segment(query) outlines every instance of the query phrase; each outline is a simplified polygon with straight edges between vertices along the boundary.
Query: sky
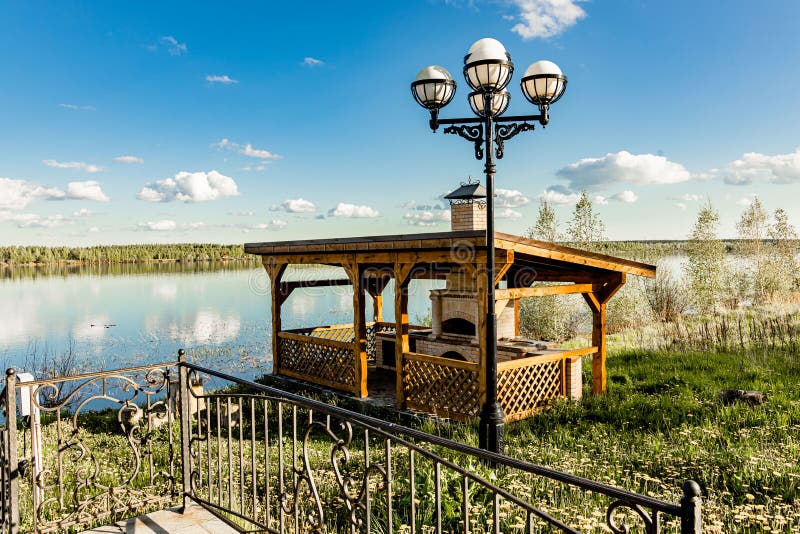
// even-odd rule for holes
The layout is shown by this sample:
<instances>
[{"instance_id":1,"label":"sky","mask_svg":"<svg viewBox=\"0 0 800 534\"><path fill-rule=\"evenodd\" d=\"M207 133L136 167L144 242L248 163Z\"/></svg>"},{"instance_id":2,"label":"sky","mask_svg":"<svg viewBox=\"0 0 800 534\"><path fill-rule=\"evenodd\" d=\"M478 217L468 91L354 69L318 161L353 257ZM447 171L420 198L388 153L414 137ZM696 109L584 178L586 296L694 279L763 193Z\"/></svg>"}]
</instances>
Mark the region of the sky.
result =
<instances>
[{"instance_id":1,"label":"sky","mask_svg":"<svg viewBox=\"0 0 800 534\"><path fill-rule=\"evenodd\" d=\"M448 230L448 208L441 197L470 178L482 179L482 163L474 158L471 145L456 136L430 132L427 113L414 102L409 87L419 69L434 63L449 69L458 84L456 95L441 117L470 117L462 71L464 53L478 38L493 37L504 43L516 66L508 115L537 113L521 94L518 80L529 64L542 58L556 62L570 80L564 97L552 107L550 124L509 140L496 172L498 231L521 234L534 223L540 200L553 202L564 228L580 190L587 189L612 239L681 239L687 236L700 205L709 199L720 212L722 236L733 237L739 214L756 194L770 212L782 207L800 228L800 41L797 37L800 1L772 0L755 9L750 1L410 0L319 2L4 2L0 8L0 245L46 245L184 242L237 243Z\"/></svg>"}]
</instances>

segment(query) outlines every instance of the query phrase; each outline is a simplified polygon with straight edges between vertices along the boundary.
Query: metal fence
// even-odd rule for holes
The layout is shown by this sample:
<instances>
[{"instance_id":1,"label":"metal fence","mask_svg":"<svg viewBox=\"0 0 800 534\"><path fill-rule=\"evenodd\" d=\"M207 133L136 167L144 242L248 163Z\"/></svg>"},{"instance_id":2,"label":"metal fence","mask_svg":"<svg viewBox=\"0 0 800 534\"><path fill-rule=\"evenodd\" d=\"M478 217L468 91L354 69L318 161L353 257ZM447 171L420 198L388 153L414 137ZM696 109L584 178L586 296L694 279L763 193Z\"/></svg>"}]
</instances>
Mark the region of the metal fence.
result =
<instances>
[{"instance_id":1,"label":"metal fence","mask_svg":"<svg viewBox=\"0 0 800 534\"><path fill-rule=\"evenodd\" d=\"M667 502L486 451L411 428L387 422L182 361L173 363L49 380L22 382L10 371L3 396L7 417L6 429L0 431L0 518L3 532L48 531L112 521L184 501L198 503L240 531L271 532L498 533L579 532L573 518L559 508L560 499L576 499L598 508L612 532L701 532L701 504L698 484L687 482L680 503ZM522 483L505 483L512 478Z\"/></svg>"}]
</instances>

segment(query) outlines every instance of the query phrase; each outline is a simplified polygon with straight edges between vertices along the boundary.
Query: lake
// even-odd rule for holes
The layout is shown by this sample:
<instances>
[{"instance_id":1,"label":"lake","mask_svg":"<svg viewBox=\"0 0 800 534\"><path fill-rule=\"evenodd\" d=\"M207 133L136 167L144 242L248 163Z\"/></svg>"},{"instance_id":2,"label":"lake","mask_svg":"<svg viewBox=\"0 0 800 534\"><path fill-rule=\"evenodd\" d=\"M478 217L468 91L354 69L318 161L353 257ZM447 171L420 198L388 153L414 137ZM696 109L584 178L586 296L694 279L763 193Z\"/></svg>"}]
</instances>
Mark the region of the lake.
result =
<instances>
[{"instance_id":1,"label":"lake","mask_svg":"<svg viewBox=\"0 0 800 534\"><path fill-rule=\"evenodd\" d=\"M268 278L263 268L256 264L153 263L138 265L103 265L11 268L0 270L0 365L34 373L46 362L72 353L81 372L176 360L178 348L185 348L189 360L245 378L252 378L271 372L271 315ZM283 306L283 324L286 329L352 322L352 291L349 286L295 290ZM443 282L421 280L411 283L409 302L411 320L429 314L428 289L443 287ZM346 278L343 269L321 267L288 269L283 280ZM384 293L384 319L393 321L393 287L391 282ZM371 319L372 301L367 295L368 320Z\"/></svg>"}]
</instances>

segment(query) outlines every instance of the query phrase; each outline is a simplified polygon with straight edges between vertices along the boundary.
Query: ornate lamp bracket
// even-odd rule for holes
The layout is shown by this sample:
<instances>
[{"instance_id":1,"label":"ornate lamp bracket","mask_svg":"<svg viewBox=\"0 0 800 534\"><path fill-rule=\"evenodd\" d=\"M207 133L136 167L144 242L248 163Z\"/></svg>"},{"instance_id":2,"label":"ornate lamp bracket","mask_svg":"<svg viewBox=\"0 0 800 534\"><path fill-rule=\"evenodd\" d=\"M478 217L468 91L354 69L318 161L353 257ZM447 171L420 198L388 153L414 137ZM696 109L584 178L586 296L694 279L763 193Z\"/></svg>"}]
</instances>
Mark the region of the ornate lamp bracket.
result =
<instances>
[{"instance_id":1,"label":"ornate lamp bracket","mask_svg":"<svg viewBox=\"0 0 800 534\"><path fill-rule=\"evenodd\" d=\"M501 123L496 126L495 131L495 136L496 148L495 152L498 159L502 159L504 155L504 142L525 131L532 131L535 129L535 125L527 122L521 123Z\"/></svg>"},{"instance_id":2,"label":"ornate lamp bracket","mask_svg":"<svg viewBox=\"0 0 800 534\"><path fill-rule=\"evenodd\" d=\"M477 124L475 125L455 125L449 126L443 130L443 133L448 134L455 134L469 141L474 143L475 156L477 160L482 160L484 156L483 141L483 133L484 129L482 124Z\"/></svg>"}]
</instances>

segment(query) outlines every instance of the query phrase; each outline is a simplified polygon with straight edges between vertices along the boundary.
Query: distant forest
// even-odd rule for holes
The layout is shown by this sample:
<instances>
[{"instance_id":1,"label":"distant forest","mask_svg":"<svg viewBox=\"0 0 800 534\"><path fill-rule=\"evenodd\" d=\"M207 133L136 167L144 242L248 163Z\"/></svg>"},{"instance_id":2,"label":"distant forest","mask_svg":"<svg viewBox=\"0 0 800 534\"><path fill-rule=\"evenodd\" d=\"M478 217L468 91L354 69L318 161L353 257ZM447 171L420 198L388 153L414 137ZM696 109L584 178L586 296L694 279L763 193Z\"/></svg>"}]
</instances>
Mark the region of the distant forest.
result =
<instances>
[{"instance_id":1,"label":"distant forest","mask_svg":"<svg viewBox=\"0 0 800 534\"><path fill-rule=\"evenodd\" d=\"M234 261L257 261L257 257L244 253L243 245L197 244L188 243L184 244L162 244L116 245L85 247L50 247L28 246L0 247L0 264L13 265L49 264L56 263L134 263L157 262L181 262Z\"/></svg>"},{"instance_id":2,"label":"distant forest","mask_svg":"<svg viewBox=\"0 0 800 534\"><path fill-rule=\"evenodd\" d=\"M243 245L187 244L162 244L116 245L85 247L50 247L28 246L0 247L0 265L22 265L72 263L118 264L131 263L162 262L258 261L258 257L244 253ZM594 244L593 249L598 252L629 258L655 258L671 255L685 255L689 241L681 240L655 240L653 241L602 241ZM742 252L746 246L745 241L732 239L722 241L728 253L736 254Z\"/></svg>"}]
</instances>

